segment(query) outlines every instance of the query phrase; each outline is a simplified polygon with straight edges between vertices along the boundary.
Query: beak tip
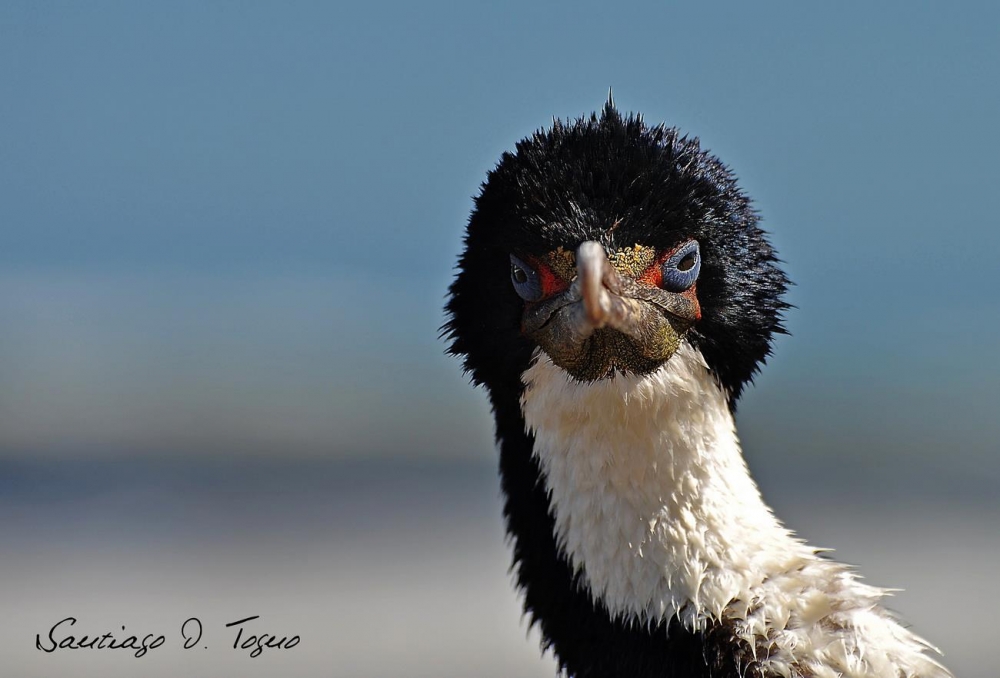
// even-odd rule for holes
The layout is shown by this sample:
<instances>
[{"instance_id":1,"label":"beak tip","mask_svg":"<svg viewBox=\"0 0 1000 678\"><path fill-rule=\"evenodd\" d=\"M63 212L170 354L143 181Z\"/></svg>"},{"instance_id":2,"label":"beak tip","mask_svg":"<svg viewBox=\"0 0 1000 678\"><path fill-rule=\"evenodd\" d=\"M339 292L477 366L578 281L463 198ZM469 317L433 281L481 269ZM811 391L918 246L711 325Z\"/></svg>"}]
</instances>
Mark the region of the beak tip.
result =
<instances>
[{"instance_id":1,"label":"beak tip","mask_svg":"<svg viewBox=\"0 0 1000 678\"><path fill-rule=\"evenodd\" d=\"M564 315L564 328L572 337L572 341L582 345L594 332L607 326L611 320L613 303L605 283L610 267L604 248L598 242L588 241L578 245L576 252L576 277L571 281L569 289L558 299L566 299L561 308L567 309ZM539 326L546 324L551 316L551 312L542 321Z\"/></svg>"},{"instance_id":2,"label":"beak tip","mask_svg":"<svg viewBox=\"0 0 1000 678\"><path fill-rule=\"evenodd\" d=\"M607 324L611 303L606 284L608 278L613 277L604 249L598 242L588 241L581 244L577 250L578 278L586 319L593 329L600 329Z\"/></svg>"},{"instance_id":3,"label":"beak tip","mask_svg":"<svg viewBox=\"0 0 1000 678\"><path fill-rule=\"evenodd\" d=\"M577 255L589 258L605 254L604 253L604 248L598 243L594 241L585 241L578 246L577 251Z\"/></svg>"}]
</instances>

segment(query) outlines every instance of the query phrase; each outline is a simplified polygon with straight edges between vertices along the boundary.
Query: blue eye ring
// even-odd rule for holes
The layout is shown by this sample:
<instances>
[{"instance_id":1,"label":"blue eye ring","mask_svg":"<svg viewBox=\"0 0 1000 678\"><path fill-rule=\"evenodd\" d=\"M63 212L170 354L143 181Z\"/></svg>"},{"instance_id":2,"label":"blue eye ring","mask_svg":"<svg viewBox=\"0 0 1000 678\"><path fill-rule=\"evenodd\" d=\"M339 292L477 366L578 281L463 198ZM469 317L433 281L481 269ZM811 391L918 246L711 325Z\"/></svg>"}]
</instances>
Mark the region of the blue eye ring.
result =
<instances>
[{"instance_id":1,"label":"blue eye ring","mask_svg":"<svg viewBox=\"0 0 1000 678\"><path fill-rule=\"evenodd\" d=\"M525 301L538 301L544 296L540 277L534 268L513 254L510 254L510 269L511 281L517 294Z\"/></svg>"},{"instance_id":2,"label":"blue eye ring","mask_svg":"<svg viewBox=\"0 0 1000 678\"><path fill-rule=\"evenodd\" d=\"M699 276L701 265L700 247L696 240L691 240L679 247L662 265L662 289L673 292L682 292L691 288Z\"/></svg>"}]
</instances>

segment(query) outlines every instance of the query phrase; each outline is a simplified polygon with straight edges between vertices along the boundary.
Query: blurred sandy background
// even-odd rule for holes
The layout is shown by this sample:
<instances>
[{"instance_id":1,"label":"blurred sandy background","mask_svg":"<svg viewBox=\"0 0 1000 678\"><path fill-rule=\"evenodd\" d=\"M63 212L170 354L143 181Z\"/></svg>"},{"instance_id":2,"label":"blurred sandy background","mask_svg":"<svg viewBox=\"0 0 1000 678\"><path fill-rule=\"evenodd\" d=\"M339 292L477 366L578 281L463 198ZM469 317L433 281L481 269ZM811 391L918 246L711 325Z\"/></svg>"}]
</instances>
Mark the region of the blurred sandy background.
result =
<instances>
[{"instance_id":1,"label":"blurred sandy background","mask_svg":"<svg viewBox=\"0 0 1000 678\"><path fill-rule=\"evenodd\" d=\"M891 604L942 650L957 676L993 677L992 600L1000 559L1000 373L995 354L1000 328L1000 238L995 205L1000 109L1000 12L991 4L922 8L903 3L760 7L509 3L502 8L442 3L384 3L355 8L306 3L5 3L0 6L0 437L0 664L3 676L553 676L525 623L509 581L488 408L437 341L443 301L474 192L501 152L537 127L601 107L610 84L620 105L698 136L742 177L794 280L788 336L741 405L738 423L751 466L777 513L814 544L832 547L874 584L903 588ZM163 634L167 642L140 659L124 651L36 651L34 637L68 615L78 618L74 633ZM302 636L299 647L250 659L224 624L254 615L246 631ZM205 625L200 648L181 650L180 625L194 615Z\"/></svg>"}]
</instances>

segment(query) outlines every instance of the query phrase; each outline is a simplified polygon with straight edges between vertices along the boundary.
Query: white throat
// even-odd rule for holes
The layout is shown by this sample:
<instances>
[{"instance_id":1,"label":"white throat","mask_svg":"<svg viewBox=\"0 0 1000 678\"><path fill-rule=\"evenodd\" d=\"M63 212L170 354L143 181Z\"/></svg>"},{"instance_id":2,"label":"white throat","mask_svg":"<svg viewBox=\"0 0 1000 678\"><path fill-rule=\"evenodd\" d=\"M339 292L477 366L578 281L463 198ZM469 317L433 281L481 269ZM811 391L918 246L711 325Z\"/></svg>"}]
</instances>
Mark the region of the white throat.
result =
<instances>
[{"instance_id":1,"label":"white throat","mask_svg":"<svg viewBox=\"0 0 1000 678\"><path fill-rule=\"evenodd\" d=\"M684 343L663 367L646 376L618 376L590 383L577 382L540 351L522 377L525 389L520 406L545 478L559 546L588 587L592 596L614 616L643 623L678 617L689 629L698 630L711 620L731 619L738 637L770 648L764 666L775 674L856 677L951 675L926 653L931 647L902 626L878 605L885 591L863 584L844 565L824 559L785 529L764 503L744 461L725 393L696 349Z\"/></svg>"},{"instance_id":2,"label":"white throat","mask_svg":"<svg viewBox=\"0 0 1000 678\"><path fill-rule=\"evenodd\" d=\"M744 462L726 396L699 353L685 342L674 356L658 370L646 376L617 376L592 383L579 383L541 354L525 373L522 409L528 429L535 434L535 449L546 477L560 545L576 569L582 570L591 591L613 613L645 620L658 620L683 612L691 626L698 626L707 614L719 618L731 601L738 600L773 572L798 568L811 553L789 535L764 504Z\"/></svg>"}]
</instances>

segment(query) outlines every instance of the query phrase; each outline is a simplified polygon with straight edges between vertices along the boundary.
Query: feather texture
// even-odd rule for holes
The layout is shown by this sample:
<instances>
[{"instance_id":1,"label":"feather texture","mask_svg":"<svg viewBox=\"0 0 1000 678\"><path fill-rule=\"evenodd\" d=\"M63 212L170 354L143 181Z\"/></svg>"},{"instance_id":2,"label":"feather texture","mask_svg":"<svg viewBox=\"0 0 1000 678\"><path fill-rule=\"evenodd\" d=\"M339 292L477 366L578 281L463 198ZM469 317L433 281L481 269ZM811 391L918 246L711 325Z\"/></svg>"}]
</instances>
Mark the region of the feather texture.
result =
<instances>
[{"instance_id":1,"label":"feather texture","mask_svg":"<svg viewBox=\"0 0 1000 678\"><path fill-rule=\"evenodd\" d=\"M766 676L812 676L942 678L951 675L926 653L931 647L877 606L885 591L862 583L845 565L824 559L785 529L764 503L744 461L725 394L697 349L685 344L660 370L645 376L620 375L591 383L576 382L541 353L523 376L522 410L549 493L557 544L595 600L613 616L645 626L677 617L688 630L700 632L719 622L731 622L737 637L761 651L760 668Z\"/></svg>"}]
</instances>

